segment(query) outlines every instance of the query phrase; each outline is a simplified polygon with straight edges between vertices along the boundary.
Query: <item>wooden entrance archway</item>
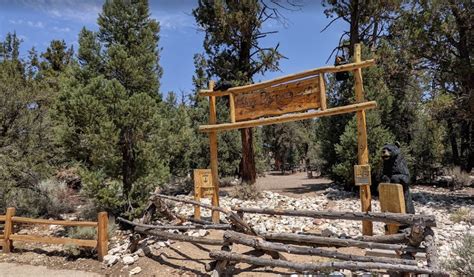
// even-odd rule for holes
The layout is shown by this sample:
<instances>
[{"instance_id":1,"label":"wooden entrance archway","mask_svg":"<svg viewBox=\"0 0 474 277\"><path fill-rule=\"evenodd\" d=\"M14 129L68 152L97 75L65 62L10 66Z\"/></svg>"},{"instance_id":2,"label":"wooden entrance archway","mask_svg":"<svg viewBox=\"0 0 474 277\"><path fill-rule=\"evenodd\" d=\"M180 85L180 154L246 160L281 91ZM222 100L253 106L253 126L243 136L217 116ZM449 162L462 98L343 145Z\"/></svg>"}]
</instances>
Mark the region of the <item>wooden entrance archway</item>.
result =
<instances>
[{"instance_id":1,"label":"wooden entrance archway","mask_svg":"<svg viewBox=\"0 0 474 277\"><path fill-rule=\"evenodd\" d=\"M218 162L217 147L217 132L303 120L312 118L356 112L357 122L358 164L370 169L369 164L365 110L377 107L376 101L365 101L362 74L362 69L375 65L375 59L361 61L361 44L355 44L354 62L349 64L318 68L254 84L230 88L224 91L214 91L214 81L210 82L207 90L201 90L199 95L209 97L210 111L209 124L200 126L198 130L208 133L210 144L210 163L214 190L212 200L213 206L219 206ZM354 78L355 103L343 106L327 108L325 74L330 73L345 72L353 72ZM217 123L216 106L216 97L229 97L230 115L231 122L223 123ZM371 202L370 181L360 185L361 208L363 212L371 211ZM363 235L372 235L372 222L363 220L362 229ZM219 211L213 211L212 219L215 224L219 222Z\"/></svg>"}]
</instances>

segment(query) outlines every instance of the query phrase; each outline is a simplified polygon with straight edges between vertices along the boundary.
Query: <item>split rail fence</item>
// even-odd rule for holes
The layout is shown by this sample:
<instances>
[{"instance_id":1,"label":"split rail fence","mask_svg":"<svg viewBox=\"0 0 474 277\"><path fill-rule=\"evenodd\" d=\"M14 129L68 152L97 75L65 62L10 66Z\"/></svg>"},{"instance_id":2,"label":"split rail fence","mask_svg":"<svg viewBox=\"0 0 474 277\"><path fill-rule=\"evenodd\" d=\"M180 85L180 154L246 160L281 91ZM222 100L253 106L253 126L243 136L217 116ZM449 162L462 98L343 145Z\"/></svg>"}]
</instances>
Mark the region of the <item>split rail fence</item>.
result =
<instances>
[{"instance_id":1,"label":"split rail fence","mask_svg":"<svg viewBox=\"0 0 474 277\"><path fill-rule=\"evenodd\" d=\"M13 242L18 241L35 243L56 244L67 244L93 248L97 250L99 260L102 261L104 256L107 255L108 249L108 214L105 212L98 213L98 222L89 221L50 220L29 218L25 217L15 216L15 208L7 208L6 215L0 215L0 222L4 222L4 230L3 235L0 235L0 244L3 249L3 253L10 253L13 249ZM44 236L30 235L16 234L14 226L17 224L30 224L55 225L81 227L90 227L97 228L97 239L93 240L77 239L60 237Z\"/></svg>"},{"instance_id":2,"label":"split rail fence","mask_svg":"<svg viewBox=\"0 0 474 277\"><path fill-rule=\"evenodd\" d=\"M437 252L432 227L436 226L435 216L429 215L419 215L375 212L347 212L263 209L237 207L227 208L211 206L197 201L159 194L154 194L150 199L151 210L158 212L175 223L167 225L153 225L134 222L119 218L117 219L122 222L133 226L135 232L154 237L182 241L197 244L222 246L220 250L211 251L209 255L214 261L206 265L206 271L214 271L219 275L224 274L237 263L246 263L256 267L265 266L285 268L299 272L309 274L327 270L364 270L379 273L401 273L428 274L432 276L450 276L439 268ZM363 236L349 238L345 236L325 237L317 234L271 233L260 234L244 220L244 213L255 213L269 215L318 218L332 220L351 220L377 222L410 226L400 233L387 235ZM197 221L191 217L185 217L171 212L165 200L194 205L224 214L227 222L216 224L212 222L201 220ZM165 231L170 229L179 230L204 229L224 230L223 239L212 239L172 233ZM334 248L353 247L364 249L381 249L390 251L394 254L392 258L349 254L340 252ZM313 263L304 263L288 260L283 253L289 253L297 255L317 256L338 260L329 262ZM254 249L245 253L231 252L234 244L245 245ZM427 265L421 267L415 259L415 253L423 253L426 258ZM263 257L266 253L270 258Z\"/></svg>"}]
</instances>

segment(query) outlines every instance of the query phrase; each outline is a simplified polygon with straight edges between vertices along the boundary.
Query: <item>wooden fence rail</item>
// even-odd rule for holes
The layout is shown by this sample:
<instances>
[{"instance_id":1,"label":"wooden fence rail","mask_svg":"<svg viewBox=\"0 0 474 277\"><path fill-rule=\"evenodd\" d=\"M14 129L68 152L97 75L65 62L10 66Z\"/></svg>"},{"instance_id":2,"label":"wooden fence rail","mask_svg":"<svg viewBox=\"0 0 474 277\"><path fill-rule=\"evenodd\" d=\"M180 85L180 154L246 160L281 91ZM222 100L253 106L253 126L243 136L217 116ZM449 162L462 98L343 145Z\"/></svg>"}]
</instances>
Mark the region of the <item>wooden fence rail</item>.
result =
<instances>
[{"instance_id":1,"label":"wooden fence rail","mask_svg":"<svg viewBox=\"0 0 474 277\"><path fill-rule=\"evenodd\" d=\"M3 249L3 253L9 253L13 248L13 242L17 241L52 244L71 244L79 246L88 247L97 249L98 257L99 261L102 261L104 256L107 255L108 249L108 216L107 212L100 212L98 215L98 222L88 221L51 220L39 219L15 216L15 208L7 208L6 215L0 215L0 222L5 222L3 235L0 236L0 243ZM84 227L90 227L97 228L97 240L90 240L66 238L46 236L27 235L15 234L14 231L14 224L30 224L53 225Z\"/></svg>"}]
</instances>

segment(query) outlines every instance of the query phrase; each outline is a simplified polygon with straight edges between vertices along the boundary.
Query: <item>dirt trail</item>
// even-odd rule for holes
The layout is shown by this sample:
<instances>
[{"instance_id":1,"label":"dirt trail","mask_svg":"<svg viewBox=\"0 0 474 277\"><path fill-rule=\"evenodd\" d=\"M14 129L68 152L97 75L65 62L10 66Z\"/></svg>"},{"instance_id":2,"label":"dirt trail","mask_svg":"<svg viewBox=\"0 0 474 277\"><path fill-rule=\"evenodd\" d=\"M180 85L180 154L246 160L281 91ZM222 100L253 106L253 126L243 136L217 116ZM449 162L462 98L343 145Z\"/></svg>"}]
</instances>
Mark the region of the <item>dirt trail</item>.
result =
<instances>
[{"instance_id":1,"label":"dirt trail","mask_svg":"<svg viewBox=\"0 0 474 277\"><path fill-rule=\"evenodd\" d=\"M13 276L18 277L27 277L34 276L41 277L39 276L57 277L61 277L65 276L72 277L95 277L104 276L99 274L95 273L73 270L66 270L50 269L45 266L37 266L21 264L7 263L0 263L0 277L9 277Z\"/></svg>"}]
</instances>

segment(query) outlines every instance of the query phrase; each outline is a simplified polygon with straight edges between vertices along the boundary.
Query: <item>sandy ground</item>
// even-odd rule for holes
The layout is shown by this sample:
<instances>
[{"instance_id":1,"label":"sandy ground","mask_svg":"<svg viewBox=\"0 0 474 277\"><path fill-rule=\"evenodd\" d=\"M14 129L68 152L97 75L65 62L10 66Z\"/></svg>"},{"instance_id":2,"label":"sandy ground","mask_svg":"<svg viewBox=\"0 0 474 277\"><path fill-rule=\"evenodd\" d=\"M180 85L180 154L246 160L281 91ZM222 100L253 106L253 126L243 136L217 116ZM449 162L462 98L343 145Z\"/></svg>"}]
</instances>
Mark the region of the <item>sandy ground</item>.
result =
<instances>
[{"instance_id":1,"label":"sandy ground","mask_svg":"<svg viewBox=\"0 0 474 277\"><path fill-rule=\"evenodd\" d=\"M302 195L308 196L312 196L320 194L333 183L331 180L323 177L312 178L308 178L306 172L300 172L288 175L283 175L278 172L269 172L263 177L257 179L257 189L260 191L270 191L294 197L298 197ZM226 187L221 189L222 192L228 192L232 190L232 187Z\"/></svg>"},{"instance_id":2,"label":"sandy ground","mask_svg":"<svg viewBox=\"0 0 474 277\"><path fill-rule=\"evenodd\" d=\"M71 270L65 270L49 269L45 266L36 266L20 264L4 263L0 263L0 277L13 277L11 276L20 277L25 277L34 276L41 277L39 276L58 277L62 277L66 276L71 277L97 277L102 275L95 273L81 271Z\"/></svg>"}]
</instances>

